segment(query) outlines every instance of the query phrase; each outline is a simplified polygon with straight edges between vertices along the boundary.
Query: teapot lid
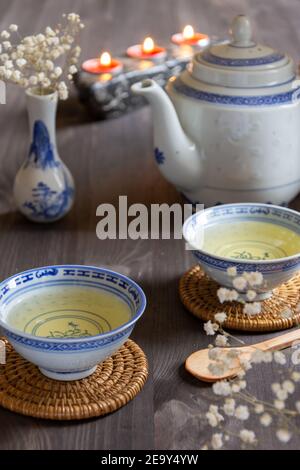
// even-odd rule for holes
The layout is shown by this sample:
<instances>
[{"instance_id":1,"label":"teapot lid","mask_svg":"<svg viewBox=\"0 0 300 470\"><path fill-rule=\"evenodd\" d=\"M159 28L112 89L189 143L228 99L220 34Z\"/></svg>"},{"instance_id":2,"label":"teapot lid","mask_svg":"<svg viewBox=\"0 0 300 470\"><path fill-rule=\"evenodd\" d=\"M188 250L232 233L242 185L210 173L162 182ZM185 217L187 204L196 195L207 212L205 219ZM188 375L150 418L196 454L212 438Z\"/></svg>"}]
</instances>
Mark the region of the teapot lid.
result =
<instances>
[{"instance_id":1,"label":"teapot lid","mask_svg":"<svg viewBox=\"0 0 300 470\"><path fill-rule=\"evenodd\" d=\"M281 85L295 78L295 67L294 62L287 54L283 54L269 47L255 43L252 38L252 30L250 21L248 17L244 15L238 15L233 21L230 32L232 40L225 43L213 45L196 54L192 62L191 71L192 77L203 82L214 85L223 86L248 88Z\"/></svg>"}]
</instances>

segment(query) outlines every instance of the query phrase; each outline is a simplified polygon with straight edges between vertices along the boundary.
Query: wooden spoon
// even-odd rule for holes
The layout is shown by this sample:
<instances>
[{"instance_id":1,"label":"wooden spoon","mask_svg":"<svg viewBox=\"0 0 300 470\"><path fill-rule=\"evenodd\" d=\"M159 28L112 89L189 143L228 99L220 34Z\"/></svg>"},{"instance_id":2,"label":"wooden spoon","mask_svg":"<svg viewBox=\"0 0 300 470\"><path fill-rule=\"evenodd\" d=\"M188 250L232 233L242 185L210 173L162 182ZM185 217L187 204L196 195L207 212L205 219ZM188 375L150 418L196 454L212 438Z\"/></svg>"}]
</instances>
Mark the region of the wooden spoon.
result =
<instances>
[{"instance_id":1,"label":"wooden spoon","mask_svg":"<svg viewBox=\"0 0 300 470\"><path fill-rule=\"evenodd\" d=\"M226 371L223 375L214 375L208 368L209 364L216 362L209 358L209 349L202 349L191 354L186 360L185 365L186 370L200 380L207 382L214 382L235 377L242 370L239 359L238 357L232 361L232 367ZM300 340L300 328L299 328L290 332L262 342L249 346L232 348L239 353L239 357L247 360L251 360L251 356L255 350L268 351L276 351L284 349L291 346L295 341ZM221 354L227 355L231 348L219 348L218 349L222 358Z\"/></svg>"}]
</instances>

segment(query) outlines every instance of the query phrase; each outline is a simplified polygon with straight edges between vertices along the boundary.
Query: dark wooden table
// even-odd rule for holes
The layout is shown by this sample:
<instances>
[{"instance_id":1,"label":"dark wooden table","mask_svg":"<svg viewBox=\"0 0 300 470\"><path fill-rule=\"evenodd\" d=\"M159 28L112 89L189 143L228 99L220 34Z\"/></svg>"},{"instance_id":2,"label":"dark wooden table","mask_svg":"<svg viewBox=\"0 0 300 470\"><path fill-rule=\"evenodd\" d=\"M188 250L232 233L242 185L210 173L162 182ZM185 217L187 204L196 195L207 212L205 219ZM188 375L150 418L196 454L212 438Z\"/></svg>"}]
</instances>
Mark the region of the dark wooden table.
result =
<instances>
[{"instance_id":1,"label":"dark wooden table","mask_svg":"<svg viewBox=\"0 0 300 470\"><path fill-rule=\"evenodd\" d=\"M191 352L208 344L200 322L185 311L178 298L178 281L183 272L193 264L192 255L184 251L183 241L156 240L132 241L99 241L96 236L96 208L102 201L117 205L119 195L128 195L128 203L138 202L148 204L181 202L180 196L159 174L152 157L152 126L150 109L146 108L124 117L106 122L90 122L88 116L75 97L60 105L58 116L58 144L60 155L71 170L76 180L77 195L74 209L63 221L47 226L30 224L15 212L12 197L13 178L28 150L28 134L24 95L22 91L12 86L7 88L7 104L0 107L1 148L0 197L0 279L34 266L64 263L80 263L110 267L133 277L144 287L148 298L148 309L132 335L148 355L150 366L150 376L144 389L130 404L110 416L77 423L57 423L23 417L5 410L0 409L0 449L198 449L211 432L200 414L207 409L211 394L210 389L188 376L183 367L184 360ZM259 39L291 53L295 59L300 55L299 0L275 0L271 2L236 0L221 2L217 0L86 0L0 0L0 24L2 30L11 23L19 23L21 31L27 34L55 23L62 12L79 12L87 26L82 34L83 58L94 56L103 48L118 52L150 33L158 40L166 43L172 33L188 23L196 24L209 33L224 35L232 17L241 12L246 12L252 17ZM276 379L276 367L270 366L251 376L250 390L268 399L268 388ZM259 449L281 448L268 427L260 433ZM258 335L243 335L248 343L258 341ZM300 443L295 437L285 448L298 448ZM238 441L233 440L229 447L238 448ZM300 209L300 202L296 201L292 206ZM251 429L251 422L246 425Z\"/></svg>"}]
</instances>

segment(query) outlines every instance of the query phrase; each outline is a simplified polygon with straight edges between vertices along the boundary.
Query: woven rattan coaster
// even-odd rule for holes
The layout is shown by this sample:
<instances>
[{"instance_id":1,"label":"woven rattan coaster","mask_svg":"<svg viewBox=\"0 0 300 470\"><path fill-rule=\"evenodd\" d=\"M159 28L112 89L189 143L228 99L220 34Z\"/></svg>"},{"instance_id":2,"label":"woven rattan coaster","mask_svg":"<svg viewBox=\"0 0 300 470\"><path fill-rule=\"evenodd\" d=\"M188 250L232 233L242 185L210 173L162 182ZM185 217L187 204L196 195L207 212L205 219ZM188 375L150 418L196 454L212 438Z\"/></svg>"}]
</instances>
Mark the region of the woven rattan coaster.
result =
<instances>
[{"instance_id":1,"label":"woven rattan coaster","mask_svg":"<svg viewBox=\"0 0 300 470\"><path fill-rule=\"evenodd\" d=\"M11 345L7 343L6 354L6 364L0 367L0 405L12 411L22 414L40 418L58 420L75 420L101 416L114 411L125 405L139 393L146 381L148 374L148 365L145 355L138 345L129 339L122 348L110 358L101 363L92 375L84 379L70 382L61 382L49 379L41 374L37 367L28 362L16 353Z\"/></svg>"},{"instance_id":2,"label":"woven rattan coaster","mask_svg":"<svg viewBox=\"0 0 300 470\"><path fill-rule=\"evenodd\" d=\"M218 284L205 275L199 266L195 266L183 275L180 281L179 290L181 300L186 308L193 314L204 321L213 320L216 313L223 311L227 313L227 319L222 326L230 329L259 332L280 330L290 328L300 323L300 312L296 311L296 307L300 300L300 275L296 276L291 280L274 290L272 297L262 302L262 314L251 317L243 313L243 305L237 302L221 304L218 300L217 295ZM284 318L280 315L287 307L291 309L294 315L290 318Z\"/></svg>"}]
</instances>

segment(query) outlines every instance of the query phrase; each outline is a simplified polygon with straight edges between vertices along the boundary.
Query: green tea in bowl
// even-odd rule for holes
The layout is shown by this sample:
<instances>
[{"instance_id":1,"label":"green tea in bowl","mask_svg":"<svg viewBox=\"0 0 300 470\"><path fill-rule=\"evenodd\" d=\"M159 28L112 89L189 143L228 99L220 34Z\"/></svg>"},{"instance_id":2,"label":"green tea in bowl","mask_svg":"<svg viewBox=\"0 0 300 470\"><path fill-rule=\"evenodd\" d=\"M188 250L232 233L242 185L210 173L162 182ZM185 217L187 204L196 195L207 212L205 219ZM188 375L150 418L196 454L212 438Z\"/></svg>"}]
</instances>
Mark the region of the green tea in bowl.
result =
<instances>
[{"instance_id":1,"label":"green tea in bowl","mask_svg":"<svg viewBox=\"0 0 300 470\"><path fill-rule=\"evenodd\" d=\"M137 321L143 315L146 305L145 294L138 284L126 276L111 270L91 266L69 265L35 268L15 275L0 284L0 325L4 333L17 352L26 359L38 366L43 374L52 379L65 381L81 379L93 373L99 363L115 353L129 337Z\"/></svg>"},{"instance_id":2,"label":"green tea in bowl","mask_svg":"<svg viewBox=\"0 0 300 470\"><path fill-rule=\"evenodd\" d=\"M233 288L233 271L238 276L244 273L262 273L263 283L254 287L256 294L254 301L262 300L271 296L273 289L292 278L300 268L300 214L296 211L286 208L269 204L251 203L238 203L236 204L226 204L199 211L188 218L183 227L183 235L202 269L221 286L231 289ZM239 291L241 299L249 288L248 284L244 290Z\"/></svg>"}]
</instances>

